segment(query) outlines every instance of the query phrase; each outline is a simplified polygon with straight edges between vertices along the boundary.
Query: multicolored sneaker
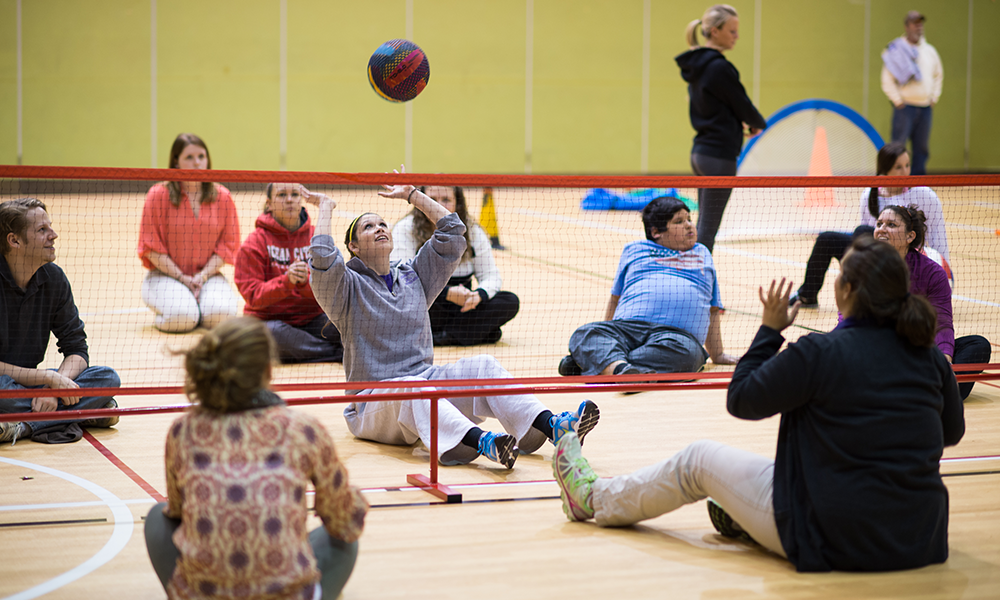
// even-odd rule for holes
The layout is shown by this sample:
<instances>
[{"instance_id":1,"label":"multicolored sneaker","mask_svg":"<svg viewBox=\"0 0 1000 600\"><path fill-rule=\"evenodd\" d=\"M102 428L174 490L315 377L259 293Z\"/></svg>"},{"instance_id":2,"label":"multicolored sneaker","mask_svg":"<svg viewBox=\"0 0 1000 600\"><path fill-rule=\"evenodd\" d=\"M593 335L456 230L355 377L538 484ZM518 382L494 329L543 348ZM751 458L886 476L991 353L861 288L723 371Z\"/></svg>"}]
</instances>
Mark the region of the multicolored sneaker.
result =
<instances>
[{"instance_id":1,"label":"multicolored sneaker","mask_svg":"<svg viewBox=\"0 0 1000 600\"><path fill-rule=\"evenodd\" d=\"M599 410L596 404L590 400L585 400L579 406L576 412L563 412L552 416L549 421L553 434L552 442L556 445L564 434L571 432L575 432L579 438L581 446L584 438L597 424L600 416Z\"/></svg>"},{"instance_id":2,"label":"multicolored sneaker","mask_svg":"<svg viewBox=\"0 0 1000 600\"><path fill-rule=\"evenodd\" d=\"M710 498L707 501L708 512L712 523L714 527L719 533L725 537L751 543L756 543L754 539L734 521L731 517L720 505Z\"/></svg>"},{"instance_id":3,"label":"multicolored sneaker","mask_svg":"<svg viewBox=\"0 0 1000 600\"><path fill-rule=\"evenodd\" d=\"M113 415L113 416L102 418L93 418L83 421L81 425L84 427L100 427L107 428L116 425L119 421L119 415ZM107 409L119 408L116 400L112 399L103 407Z\"/></svg>"},{"instance_id":4,"label":"multicolored sneaker","mask_svg":"<svg viewBox=\"0 0 1000 600\"><path fill-rule=\"evenodd\" d=\"M519 453L514 436L504 433L496 433L485 431L480 437L478 445L478 451L480 455L500 464L509 469L513 467Z\"/></svg>"},{"instance_id":5,"label":"multicolored sneaker","mask_svg":"<svg viewBox=\"0 0 1000 600\"><path fill-rule=\"evenodd\" d=\"M579 438L574 432L567 432L558 442L552 463L554 476L560 487L563 510L569 520L576 521L583 521L594 517L594 511L591 505L592 489L593 482L598 479L587 461L582 455Z\"/></svg>"},{"instance_id":6,"label":"multicolored sneaker","mask_svg":"<svg viewBox=\"0 0 1000 600\"><path fill-rule=\"evenodd\" d=\"M23 423L19 422L0 422L0 443L5 442L10 442L14 445L19 436L22 435L22 429Z\"/></svg>"}]
</instances>

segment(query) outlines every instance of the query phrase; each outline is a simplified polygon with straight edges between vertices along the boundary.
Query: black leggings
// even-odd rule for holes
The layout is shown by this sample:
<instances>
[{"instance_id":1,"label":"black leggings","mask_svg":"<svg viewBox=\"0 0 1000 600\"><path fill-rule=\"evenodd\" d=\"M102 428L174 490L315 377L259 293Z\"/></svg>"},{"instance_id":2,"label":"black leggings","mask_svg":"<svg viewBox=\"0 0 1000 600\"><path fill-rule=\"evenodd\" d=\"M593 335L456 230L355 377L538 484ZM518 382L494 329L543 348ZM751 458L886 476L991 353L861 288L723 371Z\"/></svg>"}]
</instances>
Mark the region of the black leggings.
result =
<instances>
[{"instance_id":1,"label":"black leggings","mask_svg":"<svg viewBox=\"0 0 1000 600\"><path fill-rule=\"evenodd\" d=\"M698 242L706 246L710 252L714 249L715 238L721 223L732 189L698 189L699 212L697 226ZM696 153L691 153L691 166L696 175L703 176L735 176L737 172L737 164L735 160L727 160Z\"/></svg>"},{"instance_id":2,"label":"black leggings","mask_svg":"<svg viewBox=\"0 0 1000 600\"><path fill-rule=\"evenodd\" d=\"M829 231L820 234L815 243L807 264L804 280L798 291L799 297L804 302L814 303L825 280L825 275L833 258L840 260L844 255L854 239L862 235L871 235L875 232L873 227L865 225L859 225L852 234Z\"/></svg>"},{"instance_id":3,"label":"black leggings","mask_svg":"<svg viewBox=\"0 0 1000 600\"><path fill-rule=\"evenodd\" d=\"M981 335L970 335L955 339L955 344L953 360L953 364L975 364L988 363L991 358L992 349L988 340ZM970 394L975 382L964 382L958 384L961 397L964 401ZM981 371L956 371L956 374L971 373L981 373Z\"/></svg>"},{"instance_id":4,"label":"black leggings","mask_svg":"<svg viewBox=\"0 0 1000 600\"><path fill-rule=\"evenodd\" d=\"M464 346L488 343L495 343L500 340L502 333L500 327L515 317L519 310L519 298L511 292L505 291L498 292L493 298L483 301L474 309L463 313L460 306L447 301L447 287L429 309L434 345L439 346L449 345Z\"/></svg>"}]
</instances>

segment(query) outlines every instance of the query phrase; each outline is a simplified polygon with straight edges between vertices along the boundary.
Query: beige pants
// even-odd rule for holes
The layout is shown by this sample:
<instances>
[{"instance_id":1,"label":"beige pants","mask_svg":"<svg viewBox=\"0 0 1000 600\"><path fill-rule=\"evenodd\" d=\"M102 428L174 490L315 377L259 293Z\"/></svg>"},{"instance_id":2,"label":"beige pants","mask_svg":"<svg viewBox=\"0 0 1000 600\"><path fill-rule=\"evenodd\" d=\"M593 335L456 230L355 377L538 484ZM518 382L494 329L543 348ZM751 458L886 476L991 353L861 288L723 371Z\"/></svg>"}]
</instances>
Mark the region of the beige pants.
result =
<instances>
[{"instance_id":1,"label":"beige pants","mask_svg":"<svg viewBox=\"0 0 1000 600\"><path fill-rule=\"evenodd\" d=\"M763 457L709 440L701 440L690 445L672 457L627 475L598 479L592 486L592 506L597 524L603 526L625 526L666 513L711 496L758 544L786 558L778 533L773 512L773 461Z\"/></svg>"}]
</instances>

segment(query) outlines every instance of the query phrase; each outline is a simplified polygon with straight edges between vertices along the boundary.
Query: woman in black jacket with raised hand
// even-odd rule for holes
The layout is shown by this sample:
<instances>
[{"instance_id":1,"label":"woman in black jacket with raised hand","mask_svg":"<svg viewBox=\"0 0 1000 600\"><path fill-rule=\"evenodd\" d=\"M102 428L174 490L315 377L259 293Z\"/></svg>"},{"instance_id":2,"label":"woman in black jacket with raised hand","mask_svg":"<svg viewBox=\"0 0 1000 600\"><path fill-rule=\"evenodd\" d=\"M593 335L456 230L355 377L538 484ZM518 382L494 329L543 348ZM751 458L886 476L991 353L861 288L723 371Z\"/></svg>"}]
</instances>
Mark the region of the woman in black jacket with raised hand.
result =
<instances>
[{"instance_id":1,"label":"woman in black jacket with raised hand","mask_svg":"<svg viewBox=\"0 0 1000 600\"><path fill-rule=\"evenodd\" d=\"M937 315L925 298L909 293L909 270L892 245L866 237L857 239L844 258L835 285L837 305L846 319L830 333L805 335L779 354L784 339L780 332L792 324L799 307L787 307L792 284L771 284L770 291L759 290L764 309L762 326L734 372L728 392L727 410L739 419L758 420L781 414L775 460L707 440L693 443L673 457L625 476L599 479L582 456L575 436L562 436L552 464L563 493L564 511L571 520L595 519L600 526L621 526L652 518L710 496L710 517L722 535L749 538L793 563L799 571L878 571L915 568L947 560L948 494L938 469L944 446L957 444L965 432L963 409L952 367L934 344Z\"/></svg>"},{"instance_id":2,"label":"woman in black jacket with raised hand","mask_svg":"<svg viewBox=\"0 0 1000 600\"><path fill-rule=\"evenodd\" d=\"M689 85L690 117L693 128L697 131L691 155L692 170L699 176L735 176L745 128L748 136L756 135L768 125L748 97L734 65L724 57L723 53L733 48L738 38L739 17L733 7L721 4L710 7L700 20L691 21L686 30L686 40L691 49L675 58L681 70L682 77ZM699 189L698 241L712 251L717 233L732 189ZM700 25L705 45L698 45L697 30Z\"/></svg>"}]
</instances>

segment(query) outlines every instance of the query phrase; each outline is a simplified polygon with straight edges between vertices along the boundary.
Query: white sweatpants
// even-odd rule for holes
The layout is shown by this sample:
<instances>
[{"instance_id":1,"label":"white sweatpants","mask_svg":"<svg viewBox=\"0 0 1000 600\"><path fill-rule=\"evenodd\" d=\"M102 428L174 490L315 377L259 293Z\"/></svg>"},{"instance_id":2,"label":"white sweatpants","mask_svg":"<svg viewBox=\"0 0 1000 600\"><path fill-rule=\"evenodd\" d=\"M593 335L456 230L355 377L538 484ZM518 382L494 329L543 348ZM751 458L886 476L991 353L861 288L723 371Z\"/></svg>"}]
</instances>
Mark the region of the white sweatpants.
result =
<instances>
[{"instance_id":1,"label":"white sweatpants","mask_svg":"<svg viewBox=\"0 0 1000 600\"><path fill-rule=\"evenodd\" d=\"M592 486L592 506L597 524L603 526L625 526L666 513L711 496L756 542L782 557L786 556L779 537L773 513L773 479L774 461L710 440L701 440L690 445L672 457L624 476L597 479Z\"/></svg>"},{"instance_id":2,"label":"white sweatpants","mask_svg":"<svg viewBox=\"0 0 1000 600\"><path fill-rule=\"evenodd\" d=\"M208 279L203 285L197 301L189 288L179 281L158 271L149 271L142 283L141 292L142 300L155 314L154 324L159 330L170 333L180 333L192 331L200 324L206 328L211 328L237 313L238 301L229 283L222 274L218 274Z\"/></svg>"},{"instance_id":3,"label":"white sweatpants","mask_svg":"<svg viewBox=\"0 0 1000 600\"><path fill-rule=\"evenodd\" d=\"M510 396L484 396L443 399L438 403L438 456L459 445L470 429L490 417L498 419L506 432L523 442L527 453L536 449L545 441L543 434L532 427L535 418L547 408L532 395L514 395ZM409 401L360 402L349 404L344 413L350 431L357 437L388 444L409 445L419 439L430 449L430 400L414 400ZM444 365L435 365L416 376L393 379L387 381L416 382L449 379L487 379L512 377L493 356L479 355ZM388 389L369 389L359 392L359 396L377 393L412 392L418 390L435 390L434 386L418 384Z\"/></svg>"}]
</instances>

